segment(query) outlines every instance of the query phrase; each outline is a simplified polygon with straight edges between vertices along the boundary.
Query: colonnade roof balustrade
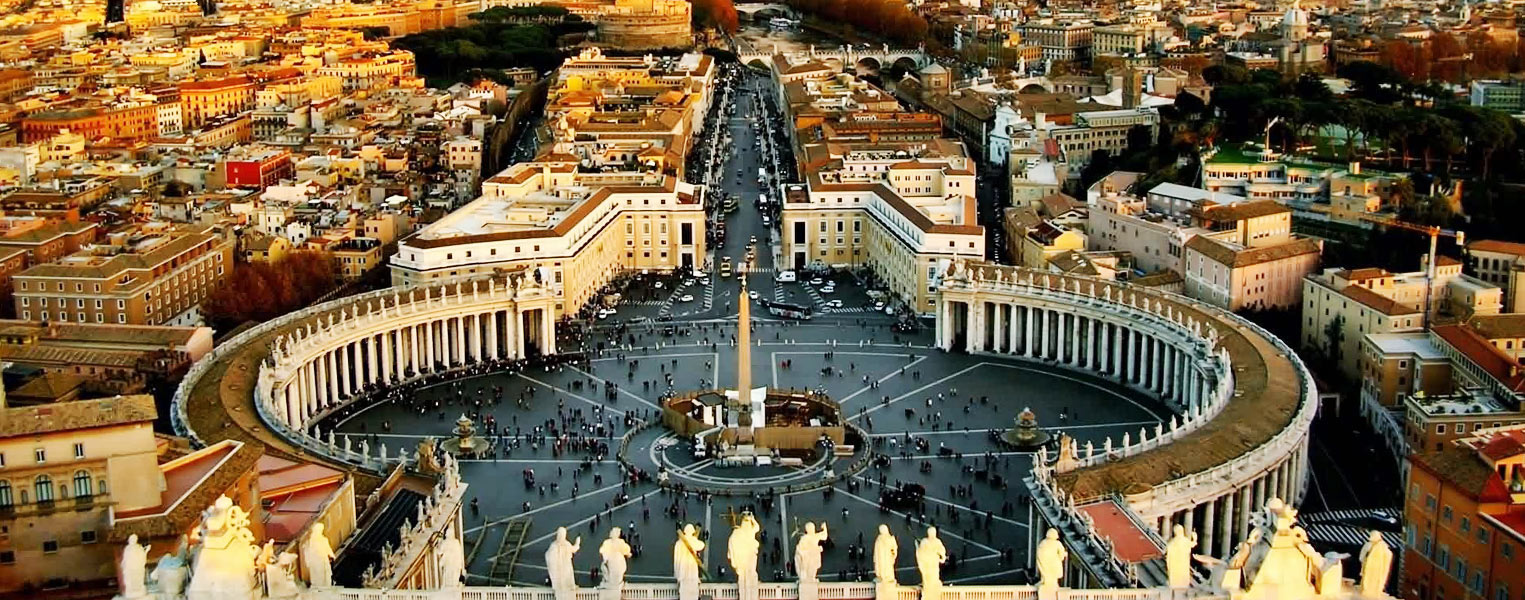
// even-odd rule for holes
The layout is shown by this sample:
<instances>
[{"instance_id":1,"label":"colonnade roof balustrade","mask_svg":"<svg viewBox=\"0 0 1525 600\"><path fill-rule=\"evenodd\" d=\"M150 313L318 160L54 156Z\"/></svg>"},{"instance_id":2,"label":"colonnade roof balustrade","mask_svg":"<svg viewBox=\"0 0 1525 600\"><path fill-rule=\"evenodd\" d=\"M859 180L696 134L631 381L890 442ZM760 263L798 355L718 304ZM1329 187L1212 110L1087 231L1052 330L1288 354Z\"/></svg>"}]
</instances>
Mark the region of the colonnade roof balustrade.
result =
<instances>
[{"instance_id":1,"label":"colonnade roof balustrade","mask_svg":"<svg viewBox=\"0 0 1525 600\"><path fill-rule=\"evenodd\" d=\"M1052 476L1077 504L1118 494L1125 496L1141 494L1204 476L1215 469L1229 468L1259 449L1274 451L1284 439L1302 438L1317 406L1310 374L1291 349L1270 333L1239 316L1182 296L1108 281L998 265L973 264L961 273L956 270L942 281L944 292L1011 294L1018 304L1024 295L1039 295L1079 305L1113 304L1153 314L1178 323L1188 323L1228 355L1232 371L1232 396L1217 416L1165 445Z\"/></svg>"},{"instance_id":2,"label":"colonnade roof balustrade","mask_svg":"<svg viewBox=\"0 0 1525 600\"><path fill-rule=\"evenodd\" d=\"M261 366L272 362L275 345L283 338L300 341L326 330L333 322L381 313L379 317L404 313L415 304L437 306L453 305L457 302L507 301L503 291L513 284L509 276L498 276L438 285L388 288L329 301L264 322L220 343L188 372L175 394L171 418L176 433L188 437L199 447L226 439L233 439L263 447L267 454L319 462L355 473L358 493L364 494L380 483L380 478L334 456L315 452L273 430L262 418L255 399ZM489 285L499 290L497 297L489 298Z\"/></svg>"}]
</instances>

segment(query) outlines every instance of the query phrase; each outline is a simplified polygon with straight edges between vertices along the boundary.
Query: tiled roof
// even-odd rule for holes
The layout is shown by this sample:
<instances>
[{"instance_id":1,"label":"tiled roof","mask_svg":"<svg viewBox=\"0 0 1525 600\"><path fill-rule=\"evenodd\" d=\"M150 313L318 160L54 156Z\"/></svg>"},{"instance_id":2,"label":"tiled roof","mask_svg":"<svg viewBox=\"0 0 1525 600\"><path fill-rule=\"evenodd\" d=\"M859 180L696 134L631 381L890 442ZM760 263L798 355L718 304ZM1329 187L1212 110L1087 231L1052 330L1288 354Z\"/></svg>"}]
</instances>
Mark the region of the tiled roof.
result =
<instances>
[{"instance_id":1,"label":"tiled roof","mask_svg":"<svg viewBox=\"0 0 1525 600\"><path fill-rule=\"evenodd\" d=\"M1477 252L1490 252L1512 254L1518 256L1525 256L1525 243L1508 242L1497 240L1477 240L1467 244L1467 250Z\"/></svg>"},{"instance_id":2,"label":"tiled roof","mask_svg":"<svg viewBox=\"0 0 1525 600\"><path fill-rule=\"evenodd\" d=\"M1418 314L1418 308L1404 305L1390 298L1358 285L1348 285L1341 291L1343 295L1383 314L1391 316L1397 315Z\"/></svg>"},{"instance_id":3,"label":"tiled roof","mask_svg":"<svg viewBox=\"0 0 1525 600\"><path fill-rule=\"evenodd\" d=\"M133 395L108 398L52 403L35 406L7 408L0 412L0 437L29 436L45 433L69 431L155 421L158 415L152 395Z\"/></svg>"},{"instance_id":4,"label":"tiled roof","mask_svg":"<svg viewBox=\"0 0 1525 600\"><path fill-rule=\"evenodd\" d=\"M1521 365L1514 359L1504 353L1466 325L1440 325L1431 328L1433 334L1462 354L1507 388L1515 392L1525 391L1525 377L1522 373Z\"/></svg>"}]
</instances>

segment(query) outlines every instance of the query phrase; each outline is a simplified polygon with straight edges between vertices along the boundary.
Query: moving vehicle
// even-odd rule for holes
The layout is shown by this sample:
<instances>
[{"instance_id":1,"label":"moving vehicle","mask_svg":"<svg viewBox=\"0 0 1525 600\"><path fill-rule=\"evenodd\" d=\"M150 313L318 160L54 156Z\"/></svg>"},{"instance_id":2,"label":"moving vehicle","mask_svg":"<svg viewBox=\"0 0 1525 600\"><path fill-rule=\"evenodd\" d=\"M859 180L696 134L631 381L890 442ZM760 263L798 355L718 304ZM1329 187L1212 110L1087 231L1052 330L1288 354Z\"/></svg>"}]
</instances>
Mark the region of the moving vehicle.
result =
<instances>
[{"instance_id":1,"label":"moving vehicle","mask_svg":"<svg viewBox=\"0 0 1525 600\"><path fill-rule=\"evenodd\" d=\"M682 302L690 302L694 301L694 296L689 294L685 294L678 299Z\"/></svg>"},{"instance_id":2,"label":"moving vehicle","mask_svg":"<svg viewBox=\"0 0 1525 600\"><path fill-rule=\"evenodd\" d=\"M719 268L719 276L724 278L731 276L732 270L732 265L728 256L721 264Z\"/></svg>"},{"instance_id":3,"label":"moving vehicle","mask_svg":"<svg viewBox=\"0 0 1525 600\"><path fill-rule=\"evenodd\" d=\"M797 274L791 270L786 270L784 271L780 271L776 276L776 281L783 283L790 283L798 281Z\"/></svg>"},{"instance_id":4,"label":"moving vehicle","mask_svg":"<svg viewBox=\"0 0 1525 600\"><path fill-rule=\"evenodd\" d=\"M764 299L759 300L768 310L770 314L781 317L802 320L808 320L812 318L812 309L808 307L779 302L775 302Z\"/></svg>"}]
</instances>

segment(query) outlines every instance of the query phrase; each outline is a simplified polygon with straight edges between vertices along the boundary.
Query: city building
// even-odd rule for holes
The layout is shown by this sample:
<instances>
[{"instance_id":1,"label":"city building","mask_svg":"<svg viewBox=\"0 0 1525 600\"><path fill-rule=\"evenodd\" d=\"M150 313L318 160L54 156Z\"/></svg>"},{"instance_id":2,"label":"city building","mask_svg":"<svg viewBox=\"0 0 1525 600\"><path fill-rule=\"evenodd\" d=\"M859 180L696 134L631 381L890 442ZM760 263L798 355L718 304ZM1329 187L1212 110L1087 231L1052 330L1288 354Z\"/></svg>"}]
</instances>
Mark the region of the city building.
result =
<instances>
[{"instance_id":1,"label":"city building","mask_svg":"<svg viewBox=\"0 0 1525 600\"><path fill-rule=\"evenodd\" d=\"M955 257L984 257L985 231L976 220L974 163L959 142L942 139L926 144L870 144L826 143L806 145L799 160L807 171L806 184L785 186L781 217L781 266L791 269L867 266L880 276L892 293L917 313L927 314L933 307L935 285L945 265Z\"/></svg>"},{"instance_id":2,"label":"city building","mask_svg":"<svg viewBox=\"0 0 1525 600\"><path fill-rule=\"evenodd\" d=\"M575 312L616 275L629 271L691 271L706 264L705 219L700 187L652 172L583 173L578 170L576 159L551 157L546 160L516 164L483 182L481 197L401 240L390 262L393 284L404 285L480 278L498 271L532 271L545 282L556 298L556 316Z\"/></svg>"},{"instance_id":3,"label":"city building","mask_svg":"<svg viewBox=\"0 0 1525 600\"><path fill-rule=\"evenodd\" d=\"M130 230L108 234L107 241L47 264L33 266L13 277L16 315L23 320L68 323L102 323L148 325L196 325L201 320L196 310L201 300L227 275L233 261L233 242L212 228L149 223Z\"/></svg>"},{"instance_id":4,"label":"city building","mask_svg":"<svg viewBox=\"0 0 1525 600\"><path fill-rule=\"evenodd\" d=\"M158 446L152 426L158 415L152 396L144 395L85 400L21 407L6 406L0 394L0 511L5 514L5 535L0 537L0 591L12 592L58 586L69 581L109 579L117 546L107 543L112 512L123 512L158 505L166 483L157 470Z\"/></svg>"},{"instance_id":5,"label":"city building","mask_svg":"<svg viewBox=\"0 0 1525 600\"><path fill-rule=\"evenodd\" d=\"M1443 598L1476 598L1506 600L1518 598L1524 583L1519 576L1525 569L1525 467L1525 425L1487 428L1434 448L1421 448L1410 457L1404 506L1405 538L1398 589L1399 597L1412 600L1437 600Z\"/></svg>"},{"instance_id":6,"label":"city building","mask_svg":"<svg viewBox=\"0 0 1525 600\"><path fill-rule=\"evenodd\" d=\"M1470 83L1468 98L1472 106L1494 109L1514 114L1525 112L1525 82L1512 79L1507 81L1493 80L1476 80Z\"/></svg>"},{"instance_id":7,"label":"city building","mask_svg":"<svg viewBox=\"0 0 1525 600\"><path fill-rule=\"evenodd\" d=\"M1425 271L1395 274L1379 268L1346 269L1330 268L1303 277L1300 348L1319 353L1340 365L1340 372L1352 381L1358 381L1361 372L1359 365L1361 339L1364 335L1424 331L1427 312L1431 316L1445 315L1462 317L1500 313L1502 293L1497 287L1461 273L1461 263L1441 256L1434 280L1429 281Z\"/></svg>"},{"instance_id":8,"label":"city building","mask_svg":"<svg viewBox=\"0 0 1525 600\"><path fill-rule=\"evenodd\" d=\"M1021 37L1025 44L1038 46L1042 48L1041 58L1046 61L1061 61L1084 62L1089 60L1095 27L1094 23L1088 20L1080 20L1064 22L1053 19L1024 23L1021 27Z\"/></svg>"},{"instance_id":9,"label":"city building","mask_svg":"<svg viewBox=\"0 0 1525 600\"><path fill-rule=\"evenodd\" d=\"M1245 309L1280 309L1298 306L1302 290L1301 279L1318 268L1323 248L1322 240L1293 237L1291 230L1291 210L1275 202L1260 201L1225 205L1212 205L1193 212L1195 223L1206 231L1189 239L1182 248L1186 295L1234 311Z\"/></svg>"},{"instance_id":10,"label":"city building","mask_svg":"<svg viewBox=\"0 0 1525 600\"><path fill-rule=\"evenodd\" d=\"M1472 240L1466 244L1466 272L1479 279L1502 288L1503 313L1525 312L1525 259L1525 244L1495 240Z\"/></svg>"}]
</instances>

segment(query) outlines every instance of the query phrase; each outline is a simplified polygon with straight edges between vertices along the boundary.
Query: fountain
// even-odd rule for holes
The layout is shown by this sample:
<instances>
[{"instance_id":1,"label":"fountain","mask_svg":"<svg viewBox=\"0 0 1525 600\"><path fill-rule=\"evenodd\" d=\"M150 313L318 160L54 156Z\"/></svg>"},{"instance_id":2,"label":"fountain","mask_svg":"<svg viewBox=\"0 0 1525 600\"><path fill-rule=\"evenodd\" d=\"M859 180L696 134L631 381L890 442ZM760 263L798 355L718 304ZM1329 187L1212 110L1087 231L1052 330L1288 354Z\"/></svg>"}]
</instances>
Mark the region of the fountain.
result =
<instances>
[{"instance_id":1,"label":"fountain","mask_svg":"<svg viewBox=\"0 0 1525 600\"><path fill-rule=\"evenodd\" d=\"M441 445L445 451L456 457L465 456L476 456L486 451L488 447L488 442L480 437L475 436L474 422L463 414L456 421L456 426L454 430L455 438L446 441Z\"/></svg>"},{"instance_id":2,"label":"fountain","mask_svg":"<svg viewBox=\"0 0 1525 600\"><path fill-rule=\"evenodd\" d=\"M1000 438L1003 443L1018 450L1034 450L1050 443L1052 436L1048 433L1042 431L1037 424L1036 414L1029 408L1024 408L1015 421L1015 427L1005 432Z\"/></svg>"}]
</instances>

